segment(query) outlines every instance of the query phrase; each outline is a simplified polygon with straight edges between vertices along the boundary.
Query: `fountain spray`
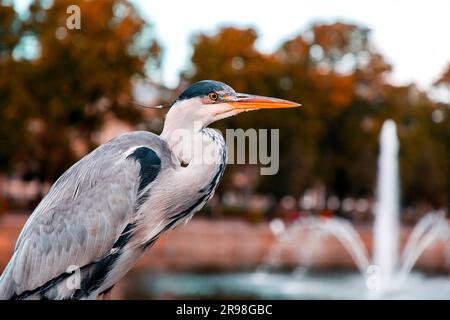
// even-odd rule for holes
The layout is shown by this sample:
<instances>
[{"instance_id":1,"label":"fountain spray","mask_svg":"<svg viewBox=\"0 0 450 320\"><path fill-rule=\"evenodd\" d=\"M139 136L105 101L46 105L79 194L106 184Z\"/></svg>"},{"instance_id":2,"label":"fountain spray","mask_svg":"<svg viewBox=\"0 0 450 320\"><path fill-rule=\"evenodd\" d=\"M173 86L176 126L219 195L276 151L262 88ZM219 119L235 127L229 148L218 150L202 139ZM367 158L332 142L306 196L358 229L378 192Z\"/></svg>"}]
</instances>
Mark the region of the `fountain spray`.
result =
<instances>
[{"instance_id":1,"label":"fountain spray","mask_svg":"<svg viewBox=\"0 0 450 320\"><path fill-rule=\"evenodd\" d=\"M383 125L380 136L380 153L378 161L378 177L377 186L374 231L374 247L373 258L374 264L380 268L381 274L381 281L382 287L386 287L390 284L397 267L398 262L399 240L399 188L398 157L399 143L396 130L396 124L391 120L386 120Z\"/></svg>"}]
</instances>

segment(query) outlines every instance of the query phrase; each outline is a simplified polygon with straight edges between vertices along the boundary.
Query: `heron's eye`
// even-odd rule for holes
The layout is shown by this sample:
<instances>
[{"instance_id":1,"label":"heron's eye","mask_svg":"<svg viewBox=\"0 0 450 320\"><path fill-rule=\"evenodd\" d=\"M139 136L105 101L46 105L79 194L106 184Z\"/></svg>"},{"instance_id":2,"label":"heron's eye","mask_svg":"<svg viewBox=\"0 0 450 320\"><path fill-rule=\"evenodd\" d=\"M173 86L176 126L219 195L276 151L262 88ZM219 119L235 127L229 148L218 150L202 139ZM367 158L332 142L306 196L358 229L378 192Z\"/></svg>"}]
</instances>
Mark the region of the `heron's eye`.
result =
<instances>
[{"instance_id":1,"label":"heron's eye","mask_svg":"<svg viewBox=\"0 0 450 320\"><path fill-rule=\"evenodd\" d=\"M212 101L216 101L218 98L218 94L216 92L213 92L209 93L208 97L209 95L209 97Z\"/></svg>"}]
</instances>

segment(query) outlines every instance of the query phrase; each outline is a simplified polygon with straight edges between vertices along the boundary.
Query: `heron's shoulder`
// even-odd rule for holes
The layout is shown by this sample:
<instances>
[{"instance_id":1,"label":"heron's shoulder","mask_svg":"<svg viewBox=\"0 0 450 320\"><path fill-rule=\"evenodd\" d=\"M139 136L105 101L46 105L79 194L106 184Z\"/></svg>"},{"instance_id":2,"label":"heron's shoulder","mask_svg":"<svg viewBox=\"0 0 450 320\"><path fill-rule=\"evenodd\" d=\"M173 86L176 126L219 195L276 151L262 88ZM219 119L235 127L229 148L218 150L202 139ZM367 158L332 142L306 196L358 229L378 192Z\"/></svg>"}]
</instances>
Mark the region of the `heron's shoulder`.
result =
<instances>
[{"instance_id":1,"label":"heron's shoulder","mask_svg":"<svg viewBox=\"0 0 450 320\"><path fill-rule=\"evenodd\" d=\"M170 151L166 142L157 135L150 132L142 131L131 132L122 134L112 139L99 147L86 156L86 158L91 158L91 160L95 158L103 158L110 156L116 157L117 155L126 153L135 148L142 147L146 147L151 149L159 155L164 156L164 154Z\"/></svg>"},{"instance_id":2,"label":"heron's shoulder","mask_svg":"<svg viewBox=\"0 0 450 320\"><path fill-rule=\"evenodd\" d=\"M145 145L159 147L164 145L165 143L159 136L153 133L145 131L135 131L133 132L125 133L118 136L109 141L106 145L110 145L118 147L127 147L131 145Z\"/></svg>"},{"instance_id":3,"label":"heron's shoulder","mask_svg":"<svg viewBox=\"0 0 450 320\"><path fill-rule=\"evenodd\" d=\"M137 168L130 164L128 155L141 148L145 148L154 152L156 156L162 160L164 166L171 164L165 160L170 156L170 151L165 142L158 136L152 133L143 131L137 131L123 134L100 146L85 156L63 173L53 186L52 189L60 189L62 185L66 185L70 189L82 181L87 180L91 181L95 179L105 181L106 177L113 178L126 167L132 166L128 171L137 172Z\"/></svg>"}]
</instances>

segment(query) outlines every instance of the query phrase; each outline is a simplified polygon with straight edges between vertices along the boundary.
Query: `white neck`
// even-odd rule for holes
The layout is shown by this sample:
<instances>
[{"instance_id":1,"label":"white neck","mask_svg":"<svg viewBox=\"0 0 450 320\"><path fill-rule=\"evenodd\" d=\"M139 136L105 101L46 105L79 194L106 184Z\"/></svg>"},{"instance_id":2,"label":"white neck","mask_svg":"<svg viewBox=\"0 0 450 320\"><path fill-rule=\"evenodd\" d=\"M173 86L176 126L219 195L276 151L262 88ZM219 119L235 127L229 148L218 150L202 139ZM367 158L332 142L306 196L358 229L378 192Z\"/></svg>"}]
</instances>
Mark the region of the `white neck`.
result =
<instances>
[{"instance_id":1,"label":"white neck","mask_svg":"<svg viewBox=\"0 0 450 320\"><path fill-rule=\"evenodd\" d=\"M222 162L220 153L223 153L224 144L222 137L218 138L216 134L211 134L211 129L205 129L210 123L223 117L220 115L229 110L229 106L220 104L214 105L203 105L201 99L190 99L190 100L178 102L173 105L167 114L163 131L159 137L168 143L169 147L178 159L187 164L194 162L209 165L215 163Z\"/></svg>"}]
</instances>

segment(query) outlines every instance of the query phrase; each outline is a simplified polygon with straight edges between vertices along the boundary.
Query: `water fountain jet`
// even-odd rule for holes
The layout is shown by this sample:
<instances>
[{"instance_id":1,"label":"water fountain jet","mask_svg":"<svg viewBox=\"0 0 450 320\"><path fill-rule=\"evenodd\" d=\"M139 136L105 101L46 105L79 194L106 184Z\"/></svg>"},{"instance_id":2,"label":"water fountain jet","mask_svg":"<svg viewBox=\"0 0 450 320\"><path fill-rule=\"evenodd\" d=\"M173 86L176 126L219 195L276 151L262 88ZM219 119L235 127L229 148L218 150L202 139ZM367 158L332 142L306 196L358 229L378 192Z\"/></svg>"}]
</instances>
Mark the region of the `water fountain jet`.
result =
<instances>
[{"instance_id":1,"label":"water fountain jet","mask_svg":"<svg viewBox=\"0 0 450 320\"><path fill-rule=\"evenodd\" d=\"M377 198L375 211L374 232L374 245L373 260L374 264L380 268L381 274L381 283L383 287L387 287L391 282L397 267L399 246L399 193L398 156L399 144L397 136L395 123L391 120L386 120L383 125L380 136L380 153L378 163Z\"/></svg>"},{"instance_id":2,"label":"water fountain jet","mask_svg":"<svg viewBox=\"0 0 450 320\"><path fill-rule=\"evenodd\" d=\"M287 227L281 227L280 220L276 222L277 230L283 230L283 232L277 232L278 244L268 255L269 259L259 270L258 274L276 264L284 244L289 244L295 235L306 230L324 232L335 237L350 255L364 278L368 278L374 269L381 272L374 276L381 277L376 289L382 292L398 288L405 280L422 253L437 239L446 239L449 235L449 230L447 222L443 214L432 212L422 217L413 229L400 257L400 225L398 155L399 145L395 121L387 120L383 124L380 136L380 153L378 161L378 172L376 194L376 202L374 216L373 241L374 245L372 259L369 255L360 236L354 227L347 220L340 218L323 219L313 218L304 218Z\"/></svg>"}]
</instances>

